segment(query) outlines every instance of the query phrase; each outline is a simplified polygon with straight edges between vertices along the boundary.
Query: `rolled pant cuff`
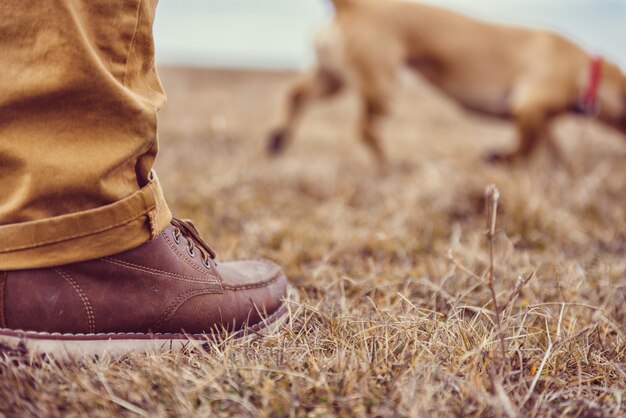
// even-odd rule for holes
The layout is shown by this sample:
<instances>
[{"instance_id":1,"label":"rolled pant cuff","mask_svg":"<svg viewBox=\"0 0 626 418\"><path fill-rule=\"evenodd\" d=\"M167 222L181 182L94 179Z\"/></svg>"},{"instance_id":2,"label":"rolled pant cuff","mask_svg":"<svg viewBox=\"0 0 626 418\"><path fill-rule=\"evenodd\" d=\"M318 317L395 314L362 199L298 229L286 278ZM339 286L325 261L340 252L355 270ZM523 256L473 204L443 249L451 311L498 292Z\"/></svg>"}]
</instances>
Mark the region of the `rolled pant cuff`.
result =
<instances>
[{"instance_id":1,"label":"rolled pant cuff","mask_svg":"<svg viewBox=\"0 0 626 418\"><path fill-rule=\"evenodd\" d=\"M153 172L149 183L133 194L115 203L94 209L35 221L0 226L0 270L31 269L58 266L113 255L136 247L154 238L169 224L172 216L165 201L157 177Z\"/></svg>"}]
</instances>

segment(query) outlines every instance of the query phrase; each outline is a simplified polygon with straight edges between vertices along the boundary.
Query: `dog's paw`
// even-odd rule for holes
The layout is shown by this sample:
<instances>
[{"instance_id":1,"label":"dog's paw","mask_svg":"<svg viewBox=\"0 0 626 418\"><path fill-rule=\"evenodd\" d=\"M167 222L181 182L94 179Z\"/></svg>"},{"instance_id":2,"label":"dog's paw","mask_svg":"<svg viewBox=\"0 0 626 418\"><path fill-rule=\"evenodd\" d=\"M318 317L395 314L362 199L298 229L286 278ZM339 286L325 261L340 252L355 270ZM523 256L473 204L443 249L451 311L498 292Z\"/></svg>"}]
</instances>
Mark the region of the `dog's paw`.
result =
<instances>
[{"instance_id":1,"label":"dog's paw","mask_svg":"<svg viewBox=\"0 0 626 418\"><path fill-rule=\"evenodd\" d=\"M287 133L281 129L277 129L279 130L272 131L269 136L267 142L267 147L266 149L269 155L277 155L283 152L286 146L287 140Z\"/></svg>"},{"instance_id":2,"label":"dog's paw","mask_svg":"<svg viewBox=\"0 0 626 418\"><path fill-rule=\"evenodd\" d=\"M510 153L497 152L493 152L488 154L483 157L484 161L490 164L507 164L511 163L514 159L515 155Z\"/></svg>"}]
</instances>

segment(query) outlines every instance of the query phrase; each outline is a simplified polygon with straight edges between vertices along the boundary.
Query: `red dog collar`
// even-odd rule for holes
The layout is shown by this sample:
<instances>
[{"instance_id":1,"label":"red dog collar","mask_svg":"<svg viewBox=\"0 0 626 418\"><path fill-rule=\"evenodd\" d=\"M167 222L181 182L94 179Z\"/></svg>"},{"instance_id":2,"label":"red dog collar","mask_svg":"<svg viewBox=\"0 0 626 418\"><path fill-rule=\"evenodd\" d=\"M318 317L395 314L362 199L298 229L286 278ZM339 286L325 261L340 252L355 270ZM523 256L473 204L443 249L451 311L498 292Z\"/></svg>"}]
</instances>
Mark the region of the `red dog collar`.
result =
<instances>
[{"instance_id":1,"label":"red dog collar","mask_svg":"<svg viewBox=\"0 0 626 418\"><path fill-rule=\"evenodd\" d=\"M596 114L597 110L597 105L598 93L601 81L602 74L603 60L602 56L592 56L590 63L590 69L588 83L581 99L580 105L581 109L585 114L592 115Z\"/></svg>"}]
</instances>

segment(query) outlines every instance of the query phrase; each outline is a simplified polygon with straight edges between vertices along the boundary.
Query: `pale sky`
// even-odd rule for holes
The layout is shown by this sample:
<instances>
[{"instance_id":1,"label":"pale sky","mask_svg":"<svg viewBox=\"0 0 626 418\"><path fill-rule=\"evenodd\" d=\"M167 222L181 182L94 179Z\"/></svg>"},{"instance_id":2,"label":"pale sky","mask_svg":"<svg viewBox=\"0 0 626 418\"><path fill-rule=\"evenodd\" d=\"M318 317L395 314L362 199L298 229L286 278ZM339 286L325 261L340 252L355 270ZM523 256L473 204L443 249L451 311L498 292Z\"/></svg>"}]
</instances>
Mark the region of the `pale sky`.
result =
<instances>
[{"instance_id":1,"label":"pale sky","mask_svg":"<svg viewBox=\"0 0 626 418\"><path fill-rule=\"evenodd\" d=\"M155 27L158 63L199 66L275 68L304 68L312 62L312 42L314 31L333 13L328 0L160 0ZM423 0L482 18L504 22L555 29L583 45L591 52L600 53L617 62L626 70L626 0Z\"/></svg>"}]
</instances>

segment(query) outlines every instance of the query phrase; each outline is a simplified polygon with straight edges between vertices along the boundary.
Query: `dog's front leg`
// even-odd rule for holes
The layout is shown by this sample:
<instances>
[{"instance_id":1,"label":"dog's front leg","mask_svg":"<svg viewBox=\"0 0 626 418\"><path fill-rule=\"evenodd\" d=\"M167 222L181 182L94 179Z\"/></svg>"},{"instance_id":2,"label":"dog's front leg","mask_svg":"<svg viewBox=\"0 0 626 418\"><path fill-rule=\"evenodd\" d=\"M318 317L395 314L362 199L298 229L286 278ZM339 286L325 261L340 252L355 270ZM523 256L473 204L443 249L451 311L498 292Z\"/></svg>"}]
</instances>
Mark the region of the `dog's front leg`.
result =
<instances>
[{"instance_id":1,"label":"dog's front leg","mask_svg":"<svg viewBox=\"0 0 626 418\"><path fill-rule=\"evenodd\" d=\"M486 160L491 163L510 163L518 159L525 159L529 157L535 149L541 137L545 135L544 126L544 120L539 114L531 117L527 116L517 119L518 143L516 150L509 152L493 152L487 155Z\"/></svg>"},{"instance_id":2,"label":"dog's front leg","mask_svg":"<svg viewBox=\"0 0 626 418\"><path fill-rule=\"evenodd\" d=\"M270 132L267 142L267 151L271 154L278 154L282 152L290 141L298 121L300 120L305 109L311 102L317 99L330 98L341 92L344 86L344 81L339 75L323 69L319 68L305 74L292 85L287 95L287 102L285 111L281 121L275 129Z\"/></svg>"},{"instance_id":3,"label":"dog's front leg","mask_svg":"<svg viewBox=\"0 0 626 418\"><path fill-rule=\"evenodd\" d=\"M362 104L363 108L360 123L362 141L372 153L378 164L380 170L383 171L387 166L388 161L385 152L380 143L380 136L378 130L381 118L385 116L387 112L387 107L383 99L377 99L371 98L364 98Z\"/></svg>"},{"instance_id":4,"label":"dog's front leg","mask_svg":"<svg viewBox=\"0 0 626 418\"><path fill-rule=\"evenodd\" d=\"M509 163L519 159L526 159L530 157L540 141L549 137L548 126L553 116L559 113L567 107L567 98L553 91L541 87L541 85L537 85L530 89L520 90L512 106L514 119L517 127L518 135L518 147L512 152L493 152L486 157L487 161L494 163ZM555 147L549 151L558 152Z\"/></svg>"}]
</instances>

